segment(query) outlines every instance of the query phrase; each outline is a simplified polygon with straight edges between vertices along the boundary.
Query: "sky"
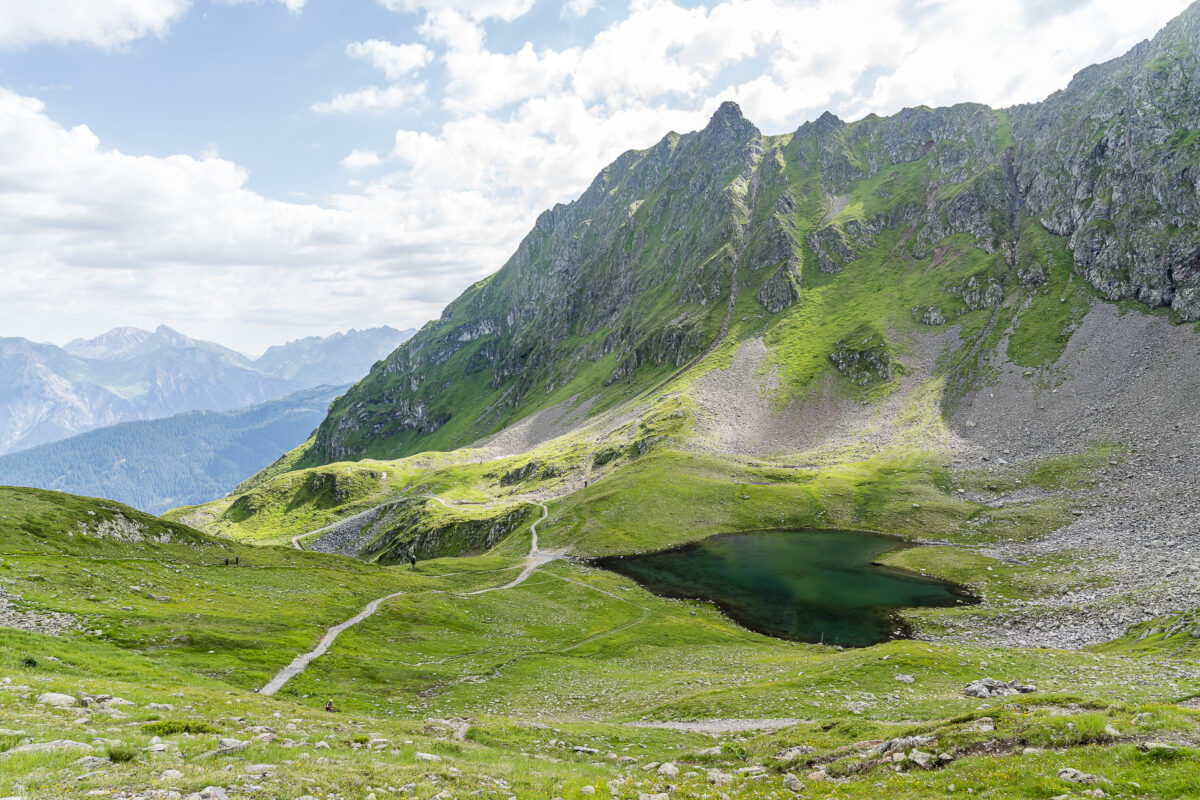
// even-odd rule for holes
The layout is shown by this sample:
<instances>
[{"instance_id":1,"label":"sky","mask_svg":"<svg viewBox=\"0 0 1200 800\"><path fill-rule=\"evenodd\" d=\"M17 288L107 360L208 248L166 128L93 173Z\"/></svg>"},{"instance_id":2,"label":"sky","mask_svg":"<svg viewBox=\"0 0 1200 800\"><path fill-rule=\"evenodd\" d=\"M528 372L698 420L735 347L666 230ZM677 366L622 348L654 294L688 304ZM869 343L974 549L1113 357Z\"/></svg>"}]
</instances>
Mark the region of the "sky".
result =
<instances>
[{"instance_id":1,"label":"sky","mask_svg":"<svg viewBox=\"0 0 1200 800\"><path fill-rule=\"evenodd\" d=\"M1186 0L723 0L148 0L0 0L0 335L60 343L126 324L151 329L161 324L253 354L287 339L384 324L417 328L473 282L501 267L543 209L578 197L599 170L627 149L649 147L669 131L698 130L722 101L733 99L765 134L785 133L829 110L847 120L915 105L977 101L1000 107L1043 99L1084 66L1118 56L1185 9Z\"/></svg>"}]
</instances>

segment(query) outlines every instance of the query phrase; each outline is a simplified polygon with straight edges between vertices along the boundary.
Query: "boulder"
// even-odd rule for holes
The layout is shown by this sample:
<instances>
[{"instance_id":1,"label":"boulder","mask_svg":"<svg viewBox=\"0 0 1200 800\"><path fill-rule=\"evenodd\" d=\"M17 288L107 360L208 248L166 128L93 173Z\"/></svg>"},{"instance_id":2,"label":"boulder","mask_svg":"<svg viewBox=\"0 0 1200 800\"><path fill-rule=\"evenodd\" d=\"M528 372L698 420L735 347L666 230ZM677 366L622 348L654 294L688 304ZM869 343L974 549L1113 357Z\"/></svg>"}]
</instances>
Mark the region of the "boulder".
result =
<instances>
[{"instance_id":1,"label":"boulder","mask_svg":"<svg viewBox=\"0 0 1200 800\"><path fill-rule=\"evenodd\" d=\"M16 755L26 753L39 753L72 750L90 751L92 747L87 744L70 740L54 740L48 742L32 743L21 745L0 753L0 760Z\"/></svg>"},{"instance_id":2,"label":"boulder","mask_svg":"<svg viewBox=\"0 0 1200 800\"><path fill-rule=\"evenodd\" d=\"M1065 768L1058 771L1057 776L1060 780L1086 785L1093 785L1101 783L1111 783L1106 779L1097 775L1083 772L1072 768Z\"/></svg>"},{"instance_id":3,"label":"boulder","mask_svg":"<svg viewBox=\"0 0 1200 800\"><path fill-rule=\"evenodd\" d=\"M76 705L78 701L75 697L62 693L50 692L39 695L36 701L38 705L47 705L53 707L71 707Z\"/></svg>"},{"instance_id":4,"label":"boulder","mask_svg":"<svg viewBox=\"0 0 1200 800\"><path fill-rule=\"evenodd\" d=\"M1007 696L1022 693L1029 693L1037 691L1036 686L1016 681L1006 682L989 678L985 678L967 684L963 691L964 695L984 699L995 697Z\"/></svg>"}]
</instances>

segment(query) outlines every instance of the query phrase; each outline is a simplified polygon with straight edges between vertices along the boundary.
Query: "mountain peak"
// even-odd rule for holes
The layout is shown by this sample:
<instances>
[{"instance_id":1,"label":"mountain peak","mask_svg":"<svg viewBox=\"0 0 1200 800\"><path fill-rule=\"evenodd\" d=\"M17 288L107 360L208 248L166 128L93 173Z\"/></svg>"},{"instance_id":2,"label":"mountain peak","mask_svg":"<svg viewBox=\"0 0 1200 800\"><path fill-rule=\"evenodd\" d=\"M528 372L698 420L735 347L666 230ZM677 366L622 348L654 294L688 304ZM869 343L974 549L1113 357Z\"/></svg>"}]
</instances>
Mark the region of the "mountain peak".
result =
<instances>
[{"instance_id":1,"label":"mountain peak","mask_svg":"<svg viewBox=\"0 0 1200 800\"><path fill-rule=\"evenodd\" d=\"M737 103L730 100L726 100L720 104L710 120L710 126L719 121L724 121L730 123L745 122L745 117Z\"/></svg>"},{"instance_id":2,"label":"mountain peak","mask_svg":"<svg viewBox=\"0 0 1200 800\"><path fill-rule=\"evenodd\" d=\"M702 134L709 135L725 136L731 132L739 140L754 136L759 134L758 128L744 116L738 104L732 101L724 101L714 113Z\"/></svg>"}]
</instances>

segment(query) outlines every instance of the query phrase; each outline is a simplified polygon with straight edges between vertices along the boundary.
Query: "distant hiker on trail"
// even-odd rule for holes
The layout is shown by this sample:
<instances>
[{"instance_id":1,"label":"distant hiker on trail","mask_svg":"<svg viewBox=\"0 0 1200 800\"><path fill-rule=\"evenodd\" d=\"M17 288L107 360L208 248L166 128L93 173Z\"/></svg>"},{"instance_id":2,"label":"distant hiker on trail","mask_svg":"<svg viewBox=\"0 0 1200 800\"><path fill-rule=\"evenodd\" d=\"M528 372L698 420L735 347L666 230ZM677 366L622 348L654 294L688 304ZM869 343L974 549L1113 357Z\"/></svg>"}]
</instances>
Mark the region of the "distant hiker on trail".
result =
<instances>
[{"instance_id":1,"label":"distant hiker on trail","mask_svg":"<svg viewBox=\"0 0 1200 800\"><path fill-rule=\"evenodd\" d=\"M332 700L328 700L324 711L332 713L333 711L333 704Z\"/></svg>"},{"instance_id":2,"label":"distant hiker on trail","mask_svg":"<svg viewBox=\"0 0 1200 800\"><path fill-rule=\"evenodd\" d=\"M225 567L229 565L229 560L226 556L224 563Z\"/></svg>"},{"instance_id":3,"label":"distant hiker on trail","mask_svg":"<svg viewBox=\"0 0 1200 800\"><path fill-rule=\"evenodd\" d=\"M417 559L414 552L410 552L409 557L412 569L415 571L416 567Z\"/></svg>"},{"instance_id":4,"label":"distant hiker on trail","mask_svg":"<svg viewBox=\"0 0 1200 800\"><path fill-rule=\"evenodd\" d=\"M240 565L240 556L235 556L235 566L238 565Z\"/></svg>"}]
</instances>

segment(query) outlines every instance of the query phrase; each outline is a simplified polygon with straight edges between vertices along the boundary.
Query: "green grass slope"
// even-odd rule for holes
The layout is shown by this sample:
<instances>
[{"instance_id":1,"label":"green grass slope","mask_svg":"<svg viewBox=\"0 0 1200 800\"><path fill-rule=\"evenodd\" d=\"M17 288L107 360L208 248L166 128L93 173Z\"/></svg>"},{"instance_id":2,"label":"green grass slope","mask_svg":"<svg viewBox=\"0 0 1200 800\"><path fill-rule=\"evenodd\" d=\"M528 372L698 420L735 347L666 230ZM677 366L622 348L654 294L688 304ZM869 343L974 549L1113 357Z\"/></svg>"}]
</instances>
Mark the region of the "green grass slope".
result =
<instances>
[{"instance_id":1,"label":"green grass slope","mask_svg":"<svg viewBox=\"0 0 1200 800\"><path fill-rule=\"evenodd\" d=\"M0 628L0 792L38 798L83 797L95 792L192 791L219 785L233 796L377 798L391 794L631 798L669 790L681 796L781 797L795 774L814 798L927 797L952 791L997 798L1043 798L1073 790L1058 772L1066 767L1100 775L1109 795L1187 797L1200 764L1200 712L1187 704L1200 694L1200 667L1191 651L1117 647L1094 653L897 641L855 650L774 640L743 630L705 604L656 598L620 576L566 561L548 565L516 589L469 595L511 580L529 543L524 530L489 555L428 561L415 572L315 553L226 543L106 501L5 488L0 491L0 584L8 601L28 615L67 614L84 623L57 636ZM323 628L349 617L370 598L399 592L375 614L343 633L326 653L270 699L253 693L274 671L313 646ZM643 725L717 719L779 719L779 731L711 733ZM963 695L965 683L986 676L1035 682L1035 694L984 700ZM905 759L878 755L880 742L904 736L928 737L900 747ZM62 709L38 702L49 691L76 698ZM69 750L37 750L28 746L64 740L81 743ZM249 743L242 750L217 753L222 737ZM95 534L120 521L127 540ZM240 554L241 567L223 566L229 553ZM666 761L678 767L671 776L657 770ZM320 710L333 698L338 714ZM91 699L110 695L131 704ZM144 540L129 539L136 523Z\"/></svg>"}]
</instances>

